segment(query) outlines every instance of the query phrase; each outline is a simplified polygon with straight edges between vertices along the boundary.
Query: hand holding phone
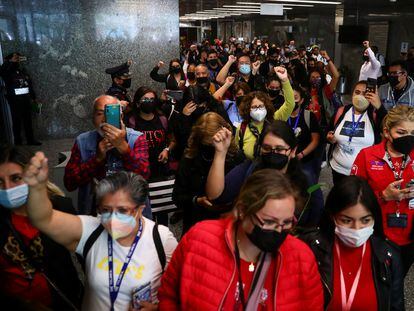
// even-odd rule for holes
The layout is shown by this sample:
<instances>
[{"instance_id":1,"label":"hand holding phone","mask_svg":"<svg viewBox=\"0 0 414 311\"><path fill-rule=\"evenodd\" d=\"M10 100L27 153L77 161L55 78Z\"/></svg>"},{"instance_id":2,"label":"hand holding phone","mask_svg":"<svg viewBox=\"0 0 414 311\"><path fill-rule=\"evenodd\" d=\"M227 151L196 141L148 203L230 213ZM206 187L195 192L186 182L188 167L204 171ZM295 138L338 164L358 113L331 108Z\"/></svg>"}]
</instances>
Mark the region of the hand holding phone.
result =
<instances>
[{"instance_id":1,"label":"hand holding phone","mask_svg":"<svg viewBox=\"0 0 414 311\"><path fill-rule=\"evenodd\" d=\"M119 129L121 129L121 105L119 104L109 104L105 106L105 122Z\"/></svg>"}]
</instances>

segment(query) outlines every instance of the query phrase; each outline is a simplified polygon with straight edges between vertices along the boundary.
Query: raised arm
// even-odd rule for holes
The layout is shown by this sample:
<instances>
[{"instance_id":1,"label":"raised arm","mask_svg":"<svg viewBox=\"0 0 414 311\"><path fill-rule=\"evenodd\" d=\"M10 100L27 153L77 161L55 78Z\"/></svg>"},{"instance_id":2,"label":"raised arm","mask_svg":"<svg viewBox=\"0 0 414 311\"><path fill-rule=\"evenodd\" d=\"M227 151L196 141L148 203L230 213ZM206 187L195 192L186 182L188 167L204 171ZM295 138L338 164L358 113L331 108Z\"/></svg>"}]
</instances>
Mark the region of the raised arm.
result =
<instances>
[{"instance_id":1,"label":"raised arm","mask_svg":"<svg viewBox=\"0 0 414 311\"><path fill-rule=\"evenodd\" d=\"M283 67L275 67L274 70L277 75L282 83L282 88L285 100L284 104L276 111L274 115L274 119L277 120L287 121L289 117L293 111L295 106L294 95L290 82L288 78L287 70Z\"/></svg>"},{"instance_id":2,"label":"raised arm","mask_svg":"<svg viewBox=\"0 0 414 311\"><path fill-rule=\"evenodd\" d=\"M47 188L48 174L48 160L42 152L37 152L30 162L29 166L24 173L24 179L29 187L29 193L27 207L27 213L32 224L42 232L58 243L62 245L71 251L75 251L82 234L82 227L80 217L54 210L48 196Z\"/></svg>"},{"instance_id":3,"label":"raised arm","mask_svg":"<svg viewBox=\"0 0 414 311\"><path fill-rule=\"evenodd\" d=\"M219 85L224 85L225 83L226 78L229 72L230 68L235 61L236 63L237 58L233 55L230 55L228 60L227 62L222 68L218 74L216 78L217 83L221 84Z\"/></svg>"},{"instance_id":4,"label":"raised arm","mask_svg":"<svg viewBox=\"0 0 414 311\"><path fill-rule=\"evenodd\" d=\"M332 77L332 79L329 85L332 91L335 91L337 85L339 81L340 76L339 72L336 67L334 63L331 59L328 54L325 50L322 50L320 53L326 60L328 64L328 71L329 73Z\"/></svg>"},{"instance_id":5,"label":"raised arm","mask_svg":"<svg viewBox=\"0 0 414 311\"><path fill-rule=\"evenodd\" d=\"M235 81L235 78L231 76L229 76L225 79L225 83L213 94L214 99L220 102L227 91Z\"/></svg>"},{"instance_id":6,"label":"raised arm","mask_svg":"<svg viewBox=\"0 0 414 311\"><path fill-rule=\"evenodd\" d=\"M225 165L226 155L231 142L232 136L232 132L226 128L221 128L213 137L213 143L215 147L215 155L211 166L209 172L206 183L206 195L209 200L213 200L219 197L223 191L225 187Z\"/></svg>"}]
</instances>

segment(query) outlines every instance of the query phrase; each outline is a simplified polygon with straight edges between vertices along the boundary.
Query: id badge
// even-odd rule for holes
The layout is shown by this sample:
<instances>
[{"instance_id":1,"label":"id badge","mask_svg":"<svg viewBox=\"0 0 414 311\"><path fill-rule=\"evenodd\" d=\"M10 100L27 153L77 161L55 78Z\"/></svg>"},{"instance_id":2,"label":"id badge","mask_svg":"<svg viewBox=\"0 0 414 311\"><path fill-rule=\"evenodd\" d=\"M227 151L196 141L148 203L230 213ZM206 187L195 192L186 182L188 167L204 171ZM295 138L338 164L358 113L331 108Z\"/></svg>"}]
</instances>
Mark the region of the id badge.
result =
<instances>
[{"instance_id":1,"label":"id badge","mask_svg":"<svg viewBox=\"0 0 414 311\"><path fill-rule=\"evenodd\" d=\"M393 228L406 228L407 226L408 219L408 215L406 214L387 214L387 223L388 227Z\"/></svg>"},{"instance_id":2,"label":"id badge","mask_svg":"<svg viewBox=\"0 0 414 311\"><path fill-rule=\"evenodd\" d=\"M345 144L344 146L343 144L342 150L343 148L344 152L350 155L353 155L355 149L354 148L354 147L349 144Z\"/></svg>"},{"instance_id":3,"label":"id badge","mask_svg":"<svg viewBox=\"0 0 414 311\"><path fill-rule=\"evenodd\" d=\"M23 87L25 88L18 88L14 89L15 93L15 95L22 95L29 94L29 88L27 87Z\"/></svg>"},{"instance_id":4,"label":"id badge","mask_svg":"<svg viewBox=\"0 0 414 311\"><path fill-rule=\"evenodd\" d=\"M140 302L144 301L151 302L151 284L150 282L134 289L132 293L132 297L133 303L135 309L141 309Z\"/></svg>"}]
</instances>

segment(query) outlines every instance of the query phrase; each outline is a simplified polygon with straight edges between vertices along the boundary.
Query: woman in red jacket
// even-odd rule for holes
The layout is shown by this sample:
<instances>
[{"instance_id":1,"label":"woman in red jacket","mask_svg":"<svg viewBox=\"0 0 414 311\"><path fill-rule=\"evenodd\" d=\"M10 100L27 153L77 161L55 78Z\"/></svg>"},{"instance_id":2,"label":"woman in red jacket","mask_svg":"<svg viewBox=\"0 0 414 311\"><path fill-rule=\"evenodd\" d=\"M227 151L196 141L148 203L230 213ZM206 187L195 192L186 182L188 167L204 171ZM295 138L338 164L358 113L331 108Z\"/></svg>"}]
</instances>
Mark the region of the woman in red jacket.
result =
<instances>
[{"instance_id":1,"label":"woman in red jacket","mask_svg":"<svg viewBox=\"0 0 414 311\"><path fill-rule=\"evenodd\" d=\"M294 212L298 195L288 179L280 172L270 169L263 169L251 175L242 188L235 206L235 215L224 219L201 222L195 225L181 240L164 275L159 293L160 310L305 310L323 310L323 290L314 255L310 249L300 240L288 234L294 223Z\"/></svg>"},{"instance_id":2,"label":"woman in red jacket","mask_svg":"<svg viewBox=\"0 0 414 311\"><path fill-rule=\"evenodd\" d=\"M362 177L366 179L376 195L381 206L384 230L386 237L401 247L401 257L405 276L414 260L414 238L413 234L414 208L414 153L413 149L414 145L414 108L401 105L390 110L384 119L383 124L383 134L385 139L379 144L363 149L358 155L354 163L351 173Z\"/></svg>"}]
</instances>

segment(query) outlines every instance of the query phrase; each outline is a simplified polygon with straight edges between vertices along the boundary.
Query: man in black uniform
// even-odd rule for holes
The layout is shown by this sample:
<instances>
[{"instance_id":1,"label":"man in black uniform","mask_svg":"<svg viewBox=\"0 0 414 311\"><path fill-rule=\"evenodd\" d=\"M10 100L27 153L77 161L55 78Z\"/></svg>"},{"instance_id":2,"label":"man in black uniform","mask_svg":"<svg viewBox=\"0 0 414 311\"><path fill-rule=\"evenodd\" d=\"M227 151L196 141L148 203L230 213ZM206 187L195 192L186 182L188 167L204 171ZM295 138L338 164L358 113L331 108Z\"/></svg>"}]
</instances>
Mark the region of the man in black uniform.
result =
<instances>
[{"instance_id":1,"label":"man in black uniform","mask_svg":"<svg viewBox=\"0 0 414 311\"><path fill-rule=\"evenodd\" d=\"M36 141L33 134L32 119L32 101L36 103L36 97L32 87L31 81L25 69L22 67L21 62L27 59L19 53L15 52L5 57L5 61L0 70L0 74L4 80L6 87L6 97L9 104L12 117L14 140L16 145L22 145L21 128L23 124L26 139L28 145L41 145L40 141Z\"/></svg>"},{"instance_id":2,"label":"man in black uniform","mask_svg":"<svg viewBox=\"0 0 414 311\"><path fill-rule=\"evenodd\" d=\"M105 71L106 73L111 75L112 81L112 85L105 94L110 95L117 98L121 101L126 101L130 104L132 103L132 99L128 93L128 90L131 86L131 74L129 68L133 61L129 60L127 62L119 66L108 68Z\"/></svg>"}]
</instances>

